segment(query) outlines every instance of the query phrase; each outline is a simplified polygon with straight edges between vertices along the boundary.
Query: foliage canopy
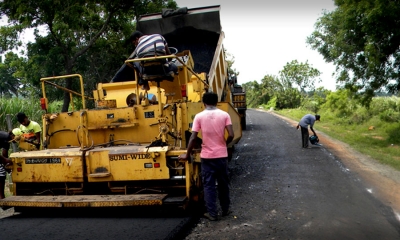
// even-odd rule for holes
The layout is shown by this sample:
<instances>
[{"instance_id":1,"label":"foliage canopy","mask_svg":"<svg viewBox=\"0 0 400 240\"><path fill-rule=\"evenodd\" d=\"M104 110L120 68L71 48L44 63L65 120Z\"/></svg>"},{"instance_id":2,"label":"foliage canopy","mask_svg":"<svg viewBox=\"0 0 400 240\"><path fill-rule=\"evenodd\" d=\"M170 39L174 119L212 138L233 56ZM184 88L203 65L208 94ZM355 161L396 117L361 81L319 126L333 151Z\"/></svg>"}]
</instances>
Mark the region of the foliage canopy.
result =
<instances>
[{"instance_id":1,"label":"foliage canopy","mask_svg":"<svg viewBox=\"0 0 400 240\"><path fill-rule=\"evenodd\" d=\"M256 81L246 83L243 85L246 89L247 103L249 107L257 107L261 105L266 104L270 101L273 101L273 105L269 106L279 109L286 108L294 108L299 107L303 98L310 92L314 91L315 87L315 83L320 81L319 77L321 73L307 62L304 63L293 60L285 65L282 71L280 71L280 76L267 75L262 79L260 84Z\"/></svg>"},{"instance_id":2,"label":"foliage canopy","mask_svg":"<svg viewBox=\"0 0 400 240\"><path fill-rule=\"evenodd\" d=\"M0 16L8 16L9 26L0 27L0 53L15 49L22 44L19 38L22 32L29 28L34 28L35 41L28 44L27 53L28 60L23 68L27 70L22 75L28 83L38 87L40 77L67 75L73 73L81 73L84 77L86 84L85 89L90 92L95 87L95 83L109 80L122 64L132 50L132 46L127 46L125 40L135 28L135 18L143 14L155 12L160 12L162 8L178 8L174 0L156 0L112 1L102 0L98 1L86 0L72 0L56 1L40 0L36 1L28 0L5 0L0 2ZM64 93L63 98L63 111L67 111L70 102L69 93ZM64 86L69 89L73 89L74 85L68 78ZM59 92L55 92L53 96L60 96ZM40 94L37 90L34 94ZM44 29L44 33L39 31Z\"/></svg>"},{"instance_id":3,"label":"foliage canopy","mask_svg":"<svg viewBox=\"0 0 400 240\"><path fill-rule=\"evenodd\" d=\"M315 25L315 30L307 39L307 43L321 54L327 62L333 62L336 66L338 77L338 81L342 87L362 95L362 101L365 105L369 104L376 91L383 91L391 93L398 93L400 89L400 50L399 46L400 42L400 5L398 1L388 0L367 0L363 1L347 0L335 0L336 9L331 12L324 12L322 16Z\"/></svg>"}]
</instances>

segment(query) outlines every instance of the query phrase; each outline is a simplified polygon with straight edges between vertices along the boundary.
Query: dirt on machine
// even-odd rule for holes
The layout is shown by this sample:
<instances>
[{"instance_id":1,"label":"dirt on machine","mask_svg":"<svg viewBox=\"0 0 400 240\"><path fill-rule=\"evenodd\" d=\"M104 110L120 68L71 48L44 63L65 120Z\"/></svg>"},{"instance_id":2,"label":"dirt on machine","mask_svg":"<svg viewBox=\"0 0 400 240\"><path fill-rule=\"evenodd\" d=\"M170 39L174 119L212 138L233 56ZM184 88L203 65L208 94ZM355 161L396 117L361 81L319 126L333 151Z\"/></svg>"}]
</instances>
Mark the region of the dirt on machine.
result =
<instances>
[{"instance_id":1,"label":"dirt on machine","mask_svg":"<svg viewBox=\"0 0 400 240\"><path fill-rule=\"evenodd\" d=\"M44 113L42 117L42 134L43 143L40 151L20 143L20 150L11 154L12 166L13 195L0 201L1 207L15 207L17 211L34 208L122 207L131 206L159 206L171 204L186 207L201 200L202 196L200 150L201 151L201 132L199 133L198 144L190 160L181 160L177 157L186 152L194 116L205 108L201 101L203 93L211 91L218 94L219 100L217 107L227 112L231 116L235 137L228 148L232 148L241 139L243 124L243 112L237 106L236 95L240 95L242 103L245 96L243 91L235 91L235 83L228 75L228 68L222 43L224 36L220 23L220 6L209 6L200 8L169 10L160 13L141 16L137 22L137 29L145 34L162 34L170 46L176 49L175 53L167 56L153 56L137 59L127 59L120 71L124 74L120 74L108 83L99 83L91 96L85 96L84 79L78 74L40 78L43 96L41 103ZM46 92L50 87L62 89L81 101L82 109L75 109L73 104L68 112L48 112ZM143 90L138 84L138 73L132 65L138 61L143 67L143 74L149 82L150 90ZM59 83L67 78L79 82L81 91L76 92L63 88ZM173 61L178 69L177 73L165 72L164 66L168 59ZM94 101L93 108L89 109L87 101Z\"/></svg>"}]
</instances>

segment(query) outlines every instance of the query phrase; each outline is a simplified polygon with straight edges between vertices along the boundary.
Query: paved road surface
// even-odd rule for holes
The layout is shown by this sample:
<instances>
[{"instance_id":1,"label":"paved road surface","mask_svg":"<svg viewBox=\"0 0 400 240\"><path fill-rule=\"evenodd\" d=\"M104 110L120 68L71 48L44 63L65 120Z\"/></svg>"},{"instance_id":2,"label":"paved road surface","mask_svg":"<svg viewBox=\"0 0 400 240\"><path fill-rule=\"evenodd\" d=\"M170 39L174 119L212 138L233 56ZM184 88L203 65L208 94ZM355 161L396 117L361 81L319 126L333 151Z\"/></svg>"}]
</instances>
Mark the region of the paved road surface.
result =
<instances>
[{"instance_id":1,"label":"paved road surface","mask_svg":"<svg viewBox=\"0 0 400 240\"><path fill-rule=\"evenodd\" d=\"M217 222L213 222L203 219L185 239L329 239L369 239L373 240L392 239L400 239L400 225L392 209L378 200L368 191L370 187L354 172L349 169L334 155L323 147L314 147L310 149L301 149L301 134L290 123L264 111L248 110L247 123L247 128L240 143L230 167L232 172L231 193L233 215ZM315 129L319 129L316 122Z\"/></svg>"},{"instance_id":2,"label":"paved road surface","mask_svg":"<svg viewBox=\"0 0 400 240\"><path fill-rule=\"evenodd\" d=\"M177 213L157 210L152 211L144 209L140 211L133 209L126 209L122 211L108 211L100 209L91 209L74 212L56 212L37 214L18 214L0 219L0 239L4 240L25 239L49 240L58 239L62 240L67 239L87 239L100 240L105 239L109 240L114 239L121 239L154 240L173 239L180 234L181 229L190 223L190 218L186 217L181 213L177 211ZM12 209L6 210L11 211Z\"/></svg>"}]
</instances>

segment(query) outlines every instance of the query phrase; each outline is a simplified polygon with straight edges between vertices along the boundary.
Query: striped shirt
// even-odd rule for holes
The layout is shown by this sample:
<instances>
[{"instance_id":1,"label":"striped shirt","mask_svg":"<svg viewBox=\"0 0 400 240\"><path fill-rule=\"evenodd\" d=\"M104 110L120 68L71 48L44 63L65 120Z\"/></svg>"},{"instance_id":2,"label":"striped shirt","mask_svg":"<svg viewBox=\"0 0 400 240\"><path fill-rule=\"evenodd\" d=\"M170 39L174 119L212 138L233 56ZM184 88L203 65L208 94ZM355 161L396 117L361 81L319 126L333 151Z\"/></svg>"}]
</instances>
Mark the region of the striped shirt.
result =
<instances>
[{"instance_id":1,"label":"striped shirt","mask_svg":"<svg viewBox=\"0 0 400 240\"><path fill-rule=\"evenodd\" d=\"M2 149L6 149L4 150L8 151L10 147L10 145L9 141L11 140L9 136L9 133L4 131L0 131L0 154L2 154ZM6 172L2 164L0 164L0 176L6 176Z\"/></svg>"},{"instance_id":2,"label":"striped shirt","mask_svg":"<svg viewBox=\"0 0 400 240\"><path fill-rule=\"evenodd\" d=\"M6 172L4 167L1 163L0 165L0 176L6 176Z\"/></svg>"},{"instance_id":3,"label":"striped shirt","mask_svg":"<svg viewBox=\"0 0 400 240\"><path fill-rule=\"evenodd\" d=\"M159 34L154 34L150 35L145 35L140 38L137 46L134 53L139 58L147 57L150 56L154 56L155 54L159 56L162 55L166 55L165 46L167 46L167 43L163 36Z\"/></svg>"}]
</instances>

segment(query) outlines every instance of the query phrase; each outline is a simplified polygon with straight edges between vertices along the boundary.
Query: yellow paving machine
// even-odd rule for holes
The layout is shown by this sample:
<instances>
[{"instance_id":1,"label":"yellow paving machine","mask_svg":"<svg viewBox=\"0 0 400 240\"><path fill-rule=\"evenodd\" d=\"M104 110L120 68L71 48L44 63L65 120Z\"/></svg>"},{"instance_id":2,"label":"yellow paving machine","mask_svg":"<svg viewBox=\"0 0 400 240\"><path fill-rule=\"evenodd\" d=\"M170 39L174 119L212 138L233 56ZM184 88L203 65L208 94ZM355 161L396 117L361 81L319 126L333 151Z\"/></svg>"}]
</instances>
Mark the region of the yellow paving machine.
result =
<instances>
[{"instance_id":1,"label":"yellow paving machine","mask_svg":"<svg viewBox=\"0 0 400 240\"><path fill-rule=\"evenodd\" d=\"M43 142L41 150L13 152L10 156L12 160L13 195L0 201L0 207L15 207L17 212L28 208L115 207L176 204L185 207L202 199L201 170L199 153L201 146L201 131L199 134L198 145L192 159L185 161L179 160L178 156L186 152L194 116L204 109L201 99L203 93L209 91L216 92L220 98L217 107L229 113L232 119L235 137L229 149L240 140L242 135L241 117L233 103L233 87L228 78L227 64L222 43L224 36L220 24L220 6L173 10L160 13L141 16L137 22L137 29L146 34L158 33L163 35L170 46L177 49L176 53L166 56L154 56L138 59L130 59L126 60L121 74L108 83L99 83L90 98L85 95L83 78L78 74L52 77L45 77L41 79L43 97L41 102L44 113L42 117ZM48 113L46 91L49 86L63 89L81 101L82 109L75 109L72 105L69 112ZM138 73L132 65L138 61L145 68L153 69L166 63L166 59L172 60L178 68L177 74L146 72L151 90L143 90L138 84ZM57 83L67 78L79 81L81 92L75 92L62 87ZM87 101L94 101L93 108L87 109Z\"/></svg>"}]
</instances>

